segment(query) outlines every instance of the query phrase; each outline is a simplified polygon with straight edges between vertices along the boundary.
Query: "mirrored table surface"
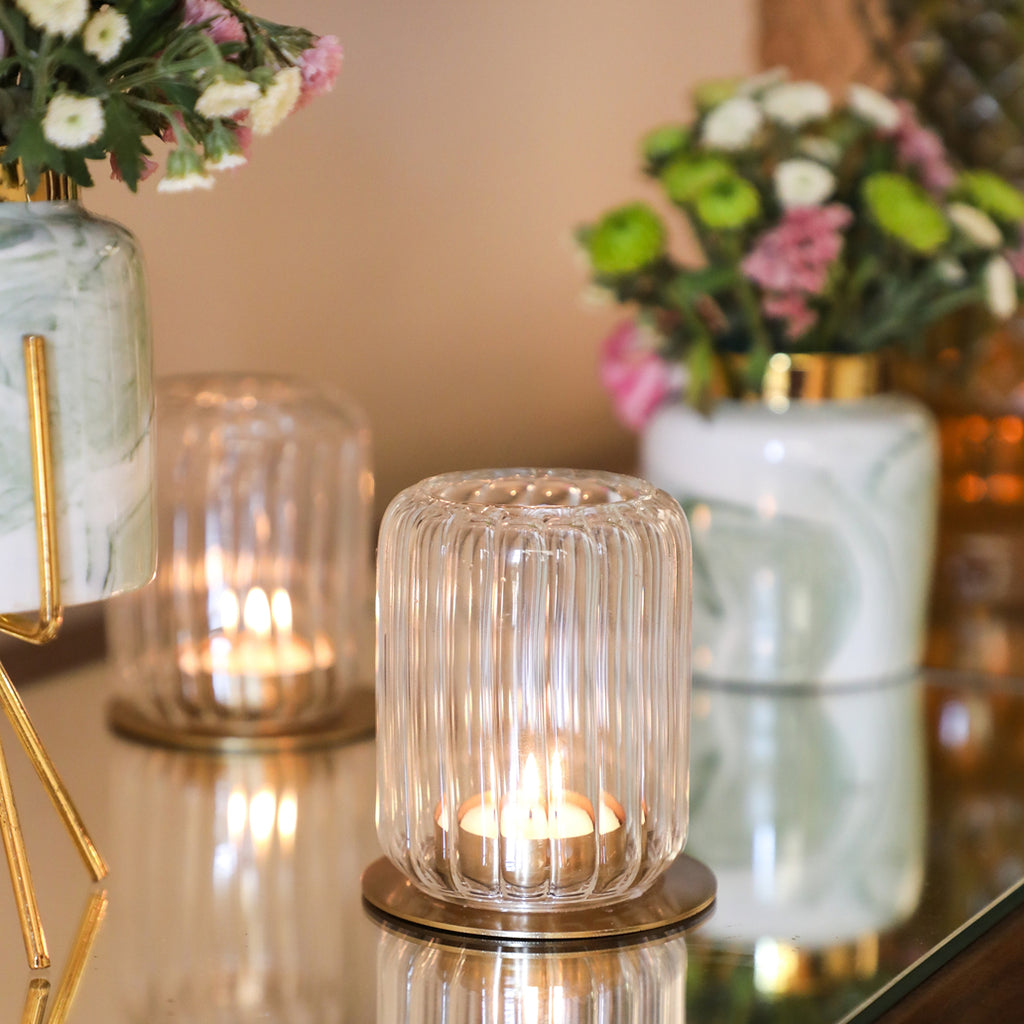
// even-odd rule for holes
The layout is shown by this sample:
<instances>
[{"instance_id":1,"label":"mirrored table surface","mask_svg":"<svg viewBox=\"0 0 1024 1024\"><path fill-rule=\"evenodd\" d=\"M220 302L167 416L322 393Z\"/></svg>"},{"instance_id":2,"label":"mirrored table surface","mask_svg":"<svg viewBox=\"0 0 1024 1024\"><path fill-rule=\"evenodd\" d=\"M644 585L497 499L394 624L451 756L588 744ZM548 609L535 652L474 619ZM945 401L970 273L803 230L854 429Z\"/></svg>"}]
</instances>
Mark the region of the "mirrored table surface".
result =
<instances>
[{"instance_id":1,"label":"mirrored table surface","mask_svg":"<svg viewBox=\"0 0 1024 1024\"><path fill-rule=\"evenodd\" d=\"M1024 861L1024 688L1010 681L949 674L836 693L764 692L695 687L692 728L690 837L686 850L714 868L720 889L714 911L690 929L598 948L462 942L373 918L360 900L360 872L380 855L374 830L375 749L369 740L318 752L215 756L147 746L118 737L105 725L110 669L101 663L33 683L22 690L30 712L112 872L94 886L7 724L1 731L52 958L48 971L29 971L9 885L0 896L0 1020L31 1020L31 1000L46 997L53 1019L86 1022L296 1022L638 1022L822 1022L872 1021L1020 897Z\"/></svg>"}]
</instances>

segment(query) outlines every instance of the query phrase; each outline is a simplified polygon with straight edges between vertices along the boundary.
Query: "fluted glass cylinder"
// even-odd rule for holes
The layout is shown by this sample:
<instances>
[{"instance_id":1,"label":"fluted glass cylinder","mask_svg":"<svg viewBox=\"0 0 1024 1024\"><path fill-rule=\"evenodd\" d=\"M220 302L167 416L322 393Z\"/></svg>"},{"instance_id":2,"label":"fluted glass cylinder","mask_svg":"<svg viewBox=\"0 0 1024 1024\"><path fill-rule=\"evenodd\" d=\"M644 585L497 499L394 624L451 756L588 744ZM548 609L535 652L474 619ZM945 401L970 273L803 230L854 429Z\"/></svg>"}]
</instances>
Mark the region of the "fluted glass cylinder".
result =
<instances>
[{"instance_id":1,"label":"fluted glass cylinder","mask_svg":"<svg viewBox=\"0 0 1024 1024\"><path fill-rule=\"evenodd\" d=\"M641 893L682 850L686 834L689 693L690 546L686 521L676 501L641 480L599 472L523 469L450 474L429 479L397 496L384 516L378 555L378 836L389 859L430 895L485 907L497 904L544 910L620 900Z\"/></svg>"},{"instance_id":2,"label":"fluted glass cylinder","mask_svg":"<svg viewBox=\"0 0 1024 1024\"><path fill-rule=\"evenodd\" d=\"M120 670L123 694L146 719L180 731L262 735L293 732L337 713L356 681L359 656L372 643L369 527L372 493L368 430L361 412L347 399L298 380L264 376L225 375L213 377L181 376L160 381L157 391L158 570L153 585L113 603L108 610L108 636Z\"/></svg>"},{"instance_id":3,"label":"fluted glass cylinder","mask_svg":"<svg viewBox=\"0 0 1024 1024\"><path fill-rule=\"evenodd\" d=\"M687 955L686 937L680 933L634 945L566 951L514 943L475 949L382 928L378 948L377 1020L383 1022L415 1021L419 1024L638 1024L685 1024Z\"/></svg>"}]
</instances>

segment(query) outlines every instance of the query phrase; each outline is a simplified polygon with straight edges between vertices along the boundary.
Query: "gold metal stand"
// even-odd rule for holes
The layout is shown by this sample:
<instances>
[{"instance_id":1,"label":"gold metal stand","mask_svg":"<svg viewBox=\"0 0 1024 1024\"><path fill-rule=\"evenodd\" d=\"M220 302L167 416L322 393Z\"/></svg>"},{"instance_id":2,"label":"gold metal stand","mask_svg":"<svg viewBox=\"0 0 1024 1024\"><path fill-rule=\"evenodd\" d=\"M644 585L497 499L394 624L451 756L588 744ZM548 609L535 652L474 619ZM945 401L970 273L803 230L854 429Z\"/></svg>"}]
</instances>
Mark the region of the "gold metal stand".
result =
<instances>
[{"instance_id":1,"label":"gold metal stand","mask_svg":"<svg viewBox=\"0 0 1024 1024\"><path fill-rule=\"evenodd\" d=\"M0 632L41 646L55 638L62 623L52 453L50 441L44 337L29 334L24 341L39 573L40 607L37 615L0 615ZM0 663L0 704L91 874L97 882L108 872L41 740L8 673ZM4 754L0 746L0 827L30 968L37 969L49 966L50 961Z\"/></svg>"},{"instance_id":2,"label":"gold metal stand","mask_svg":"<svg viewBox=\"0 0 1024 1024\"><path fill-rule=\"evenodd\" d=\"M365 903L377 912L419 928L480 938L534 941L595 941L664 930L693 922L714 904L718 883L708 866L682 853L650 888L640 896L597 908L584 906L556 911L539 911L472 907L437 899L422 892L385 857L373 862L362 875L362 893Z\"/></svg>"}]
</instances>

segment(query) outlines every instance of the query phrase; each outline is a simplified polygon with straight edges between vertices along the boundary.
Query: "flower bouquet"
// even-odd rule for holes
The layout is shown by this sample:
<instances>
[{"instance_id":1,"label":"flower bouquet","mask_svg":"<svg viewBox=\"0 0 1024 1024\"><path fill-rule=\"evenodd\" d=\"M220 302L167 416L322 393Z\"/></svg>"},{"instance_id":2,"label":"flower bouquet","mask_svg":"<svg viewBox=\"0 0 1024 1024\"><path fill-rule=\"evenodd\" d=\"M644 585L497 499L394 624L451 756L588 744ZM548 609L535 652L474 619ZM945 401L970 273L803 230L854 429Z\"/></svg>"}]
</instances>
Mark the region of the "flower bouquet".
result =
<instances>
[{"instance_id":1,"label":"flower bouquet","mask_svg":"<svg viewBox=\"0 0 1024 1024\"><path fill-rule=\"evenodd\" d=\"M245 164L250 134L266 135L294 109L331 88L341 66L341 48L336 38L261 19L234 0L0 0L0 165L20 163L31 188L45 170L68 176L83 187L93 183L86 161L109 158L112 174L133 189L158 168L149 145L154 139L171 145L159 190L172 192L213 186L211 172Z\"/></svg>"},{"instance_id":2,"label":"flower bouquet","mask_svg":"<svg viewBox=\"0 0 1024 1024\"><path fill-rule=\"evenodd\" d=\"M692 404L706 405L718 380L732 396L758 389L769 359L775 353L868 353L896 346L921 353L925 328L958 309L984 305L995 318L1007 318L1017 309L1024 272L1024 195L992 172L954 170L939 137L920 123L912 106L855 83L840 106L815 82L788 82L781 72L711 84L696 89L694 123L661 127L642 139L644 169L684 218L704 253L704 265L686 266L668 252L666 222L647 202L633 202L613 210L578 232L595 284L638 309L638 316L612 333L603 351L602 374L622 420L637 430L674 391L684 390Z\"/></svg>"}]
</instances>

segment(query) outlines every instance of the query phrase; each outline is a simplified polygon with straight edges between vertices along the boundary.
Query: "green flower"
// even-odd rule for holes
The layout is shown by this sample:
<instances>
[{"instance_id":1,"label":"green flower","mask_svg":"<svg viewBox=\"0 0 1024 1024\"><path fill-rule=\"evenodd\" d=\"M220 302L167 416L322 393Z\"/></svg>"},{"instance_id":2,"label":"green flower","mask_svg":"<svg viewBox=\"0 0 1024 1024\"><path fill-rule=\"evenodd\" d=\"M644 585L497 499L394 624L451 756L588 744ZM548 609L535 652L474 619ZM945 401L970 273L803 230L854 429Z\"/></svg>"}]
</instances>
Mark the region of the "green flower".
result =
<instances>
[{"instance_id":1,"label":"green flower","mask_svg":"<svg viewBox=\"0 0 1024 1024\"><path fill-rule=\"evenodd\" d=\"M940 207L932 201L922 187L903 175L890 172L879 172L869 176L863 183L863 197L875 221L882 230L921 254L931 254L949 239L950 226Z\"/></svg>"},{"instance_id":2,"label":"green flower","mask_svg":"<svg viewBox=\"0 0 1024 1024\"><path fill-rule=\"evenodd\" d=\"M641 141L641 152L646 161L650 163L659 164L670 158L686 146L689 138L689 132L683 126L667 125L649 132Z\"/></svg>"},{"instance_id":3,"label":"green flower","mask_svg":"<svg viewBox=\"0 0 1024 1024\"><path fill-rule=\"evenodd\" d=\"M665 229L658 215L646 203L637 202L616 209L608 213L591 229L584 232L581 239L588 253L592 267L598 275L612 277L635 273L651 263L663 252L666 236Z\"/></svg>"},{"instance_id":4,"label":"green flower","mask_svg":"<svg viewBox=\"0 0 1024 1024\"><path fill-rule=\"evenodd\" d=\"M698 216L710 229L734 229L739 228L757 219L761 211L760 197L755 187L736 174L716 182L701 192L696 199L696 211Z\"/></svg>"},{"instance_id":5,"label":"green flower","mask_svg":"<svg viewBox=\"0 0 1024 1024\"><path fill-rule=\"evenodd\" d=\"M694 104L699 111L705 112L735 96L742 79L735 77L706 81L696 86L691 94Z\"/></svg>"},{"instance_id":6,"label":"green flower","mask_svg":"<svg viewBox=\"0 0 1024 1024\"><path fill-rule=\"evenodd\" d=\"M1013 222L1024 220L1024 194L995 173L981 170L966 172L960 176L958 184L974 202L978 206L996 218Z\"/></svg>"},{"instance_id":7,"label":"green flower","mask_svg":"<svg viewBox=\"0 0 1024 1024\"><path fill-rule=\"evenodd\" d=\"M695 201L702 191L721 180L736 176L732 166L723 158L712 156L701 156L692 158L680 157L669 163L661 172L660 179L670 199L677 204L685 204Z\"/></svg>"}]
</instances>

